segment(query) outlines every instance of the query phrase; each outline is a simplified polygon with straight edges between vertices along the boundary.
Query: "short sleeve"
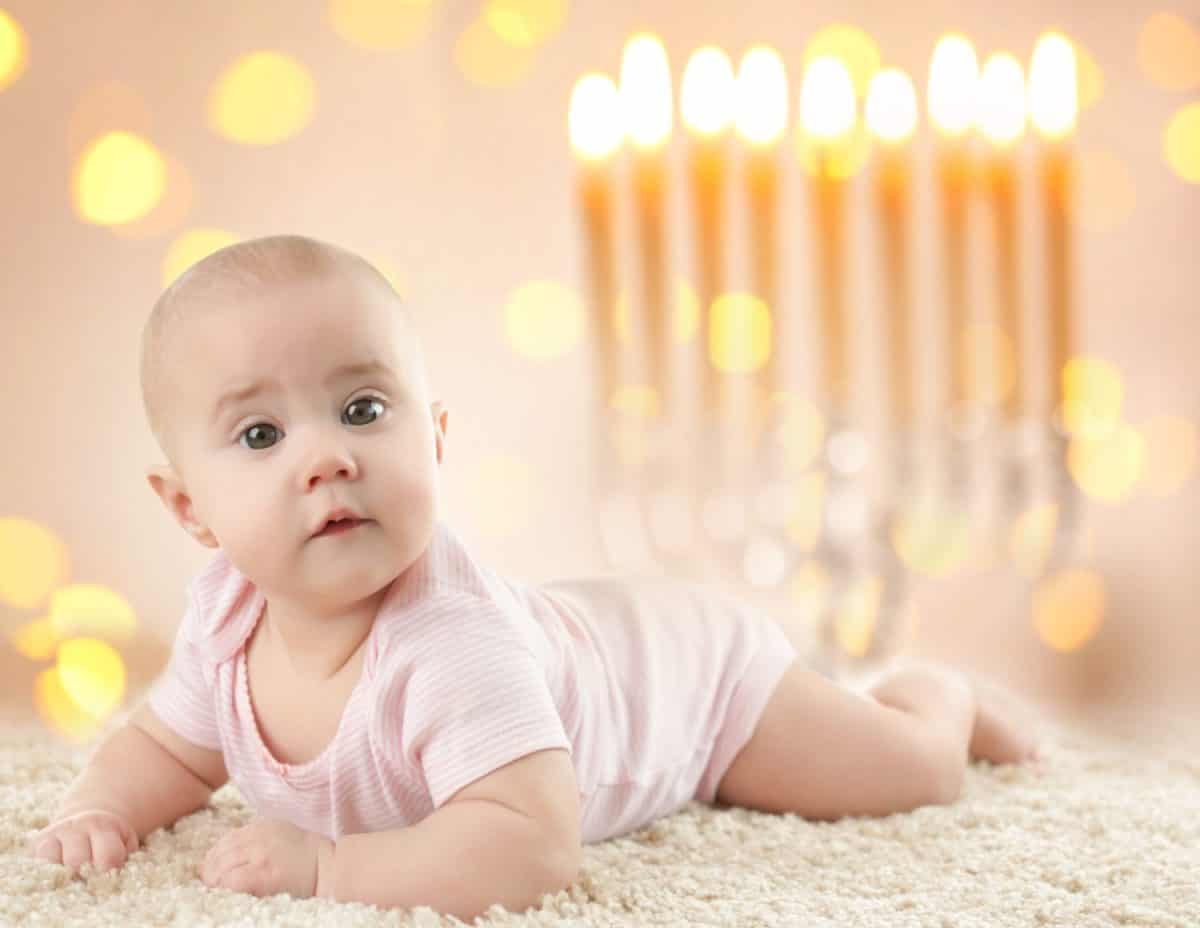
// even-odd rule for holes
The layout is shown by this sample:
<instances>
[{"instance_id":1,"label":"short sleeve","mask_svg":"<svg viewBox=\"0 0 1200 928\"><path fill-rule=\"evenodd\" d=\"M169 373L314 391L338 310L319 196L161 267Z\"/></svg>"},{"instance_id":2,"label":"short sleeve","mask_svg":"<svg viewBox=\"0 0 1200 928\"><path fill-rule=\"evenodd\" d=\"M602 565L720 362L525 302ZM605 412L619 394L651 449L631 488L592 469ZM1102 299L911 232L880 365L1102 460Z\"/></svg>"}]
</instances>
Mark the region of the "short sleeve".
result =
<instances>
[{"instance_id":1,"label":"short sleeve","mask_svg":"<svg viewBox=\"0 0 1200 928\"><path fill-rule=\"evenodd\" d=\"M211 680L205 677L201 650L193 638L199 622L198 608L194 597L189 589L186 610L175 637L168 665L148 690L147 700L152 710L166 725L188 741L209 749L219 750L221 746L215 708L215 692Z\"/></svg>"},{"instance_id":2,"label":"short sleeve","mask_svg":"<svg viewBox=\"0 0 1200 928\"><path fill-rule=\"evenodd\" d=\"M399 779L423 778L434 808L438 808L463 787L509 763L533 752L554 748L572 749L546 679L545 670L532 648L494 604L467 599L431 625L437 629L414 657L394 663L392 675L383 688L379 735L384 755Z\"/></svg>"}]
</instances>

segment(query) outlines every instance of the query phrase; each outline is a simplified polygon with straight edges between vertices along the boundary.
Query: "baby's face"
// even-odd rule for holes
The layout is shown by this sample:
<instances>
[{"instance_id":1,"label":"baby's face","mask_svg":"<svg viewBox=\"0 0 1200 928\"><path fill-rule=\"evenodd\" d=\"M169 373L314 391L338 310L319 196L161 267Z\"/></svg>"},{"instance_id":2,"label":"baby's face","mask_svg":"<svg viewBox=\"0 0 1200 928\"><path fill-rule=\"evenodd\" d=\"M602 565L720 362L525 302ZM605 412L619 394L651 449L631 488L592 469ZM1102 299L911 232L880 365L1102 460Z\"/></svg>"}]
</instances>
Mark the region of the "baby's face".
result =
<instances>
[{"instance_id":1,"label":"baby's face","mask_svg":"<svg viewBox=\"0 0 1200 928\"><path fill-rule=\"evenodd\" d=\"M171 428L177 437L178 494L170 498L171 484L153 486L187 530L205 545L222 548L235 566L265 592L330 609L374 594L410 566L428 546L436 516L445 413L428 399L426 382L415 364L415 339L382 288L341 273L275 287L251 306L220 307L188 315L172 335ZM330 512L342 506L368 521L344 532L316 536ZM233 394L258 383L262 390L246 397Z\"/></svg>"}]
</instances>

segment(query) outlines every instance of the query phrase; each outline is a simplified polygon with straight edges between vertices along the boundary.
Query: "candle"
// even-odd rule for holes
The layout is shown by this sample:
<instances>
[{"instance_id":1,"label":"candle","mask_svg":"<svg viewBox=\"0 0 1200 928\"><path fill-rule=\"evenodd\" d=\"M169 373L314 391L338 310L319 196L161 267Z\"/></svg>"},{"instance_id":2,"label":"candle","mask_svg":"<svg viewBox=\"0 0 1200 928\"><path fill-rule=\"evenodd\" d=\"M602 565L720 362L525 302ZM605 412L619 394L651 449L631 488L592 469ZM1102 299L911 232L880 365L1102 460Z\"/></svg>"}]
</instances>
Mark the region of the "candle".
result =
<instances>
[{"instance_id":1,"label":"candle","mask_svg":"<svg viewBox=\"0 0 1200 928\"><path fill-rule=\"evenodd\" d=\"M917 104L914 86L907 74L897 69L887 69L877 73L871 81L864 115L869 130L878 143L875 191L885 272L884 298L889 310L884 342L891 342L888 410L895 436L906 442L905 452L913 438L916 404L913 375L915 369L910 271L911 157L909 147L917 123ZM900 457L898 478L903 487L910 479L911 453Z\"/></svg>"},{"instance_id":2,"label":"candle","mask_svg":"<svg viewBox=\"0 0 1200 928\"><path fill-rule=\"evenodd\" d=\"M1046 270L1048 287L1050 403L1048 418L1059 415L1064 426L1067 420L1065 408L1065 368L1076 349L1076 322L1074 315L1071 273L1072 258L1073 166L1070 137L1074 129L1078 110L1075 53L1070 41L1060 33L1050 32L1038 38L1030 65L1028 99L1030 120L1044 141L1039 152L1041 206L1044 211L1047 261Z\"/></svg>"},{"instance_id":3,"label":"candle","mask_svg":"<svg viewBox=\"0 0 1200 928\"><path fill-rule=\"evenodd\" d=\"M737 133L744 142L744 185L749 229L752 290L766 303L772 322L771 354L763 371L761 397L769 404L774 394L792 388L784 348L791 326L779 297L778 252L779 142L786 128L788 112L788 89L785 69L780 55L769 46L754 46L746 52L739 65L736 86L735 122Z\"/></svg>"},{"instance_id":4,"label":"candle","mask_svg":"<svg viewBox=\"0 0 1200 928\"><path fill-rule=\"evenodd\" d=\"M940 38L934 50L929 73L928 100L930 122L938 129L936 169L941 215L941 247L951 363L950 372L950 394L951 412L962 412L970 401L975 380L968 352L963 351L969 311L966 258L967 214L966 209L970 165L964 138L973 123L974 101L978 72L975 51L969 40L957 33Z\"/></svg>"},{"instance_id":5,"label":"candle","mask_svg":"<svg viewBox=\"0 0 1200 928\"><path fill-rule=\"evenodd\" d=\"M625 130L634 150L634 206L638 235L641 286L639 292L642 320L645 326L648 373L657 398L660 416L671 416L673 401L670 389L671 368L666 273L667 254L665 228L666 180L664 152L672 127L671 78L665 50L657 36L640 33L630 38L624 49L620 76L619 97Z\"/></svg>"},{"instance_id":6,"label":"candle","mask_svg":"<svg viewBox=\"0 0 1200 928\"><path fill-rule=\"evenodd\" d=\"M711 310L713 302L722 290L725 255L724 242L725 214L724 204L728 156L727 150L729 130L733 120L734 80L732 65L725 51L708 46L696 50L690 58L684 72L681 89L681 116L689 132L689 152L688 169L695 238L697 293L700 311L698 334L702 413L720 419L721 390L719 372L710 357Z\"/></svg>"},{"instance_id":7,"label":"candle","mask_svg":"<svg viewBox=\"0 0 1200 928\"><path fill-rule=\"evenodd\" d=\"M844 280L844 180L835 167L834 160L839 151L838 146L847 142L855 126L856 103L853 85L848 71L842 62L832 57L820 56L810 61L803 78L800 99L800 128L815 149L816 163L811 185L811 202L814 215L813 232L819 313L824 338L823 391L831 422L843 425L847 416L848 372L848 353Z\"/></svg>"},{"instance_id":8,"label":"candle","mask_svg":"<svg viewBox=\"0 0 1200 928\"><path fill-rule=\"evenodd\" d=\"M570 142L579 162L578 192L585 244L586 276L591 309L592 339L595 354L597 421L602 429L607 425L609 407L617 390L619 375L619 357L614 314L616 293L613 230L612 156L622 141L618 91L610 77L593 73L578 79L572 93L568 118Z\"/></svg>"},{"instance_id":9,"label":"candle","mask_svg":"<svg viewBox=\"0 0 1200 928\"><path fill-rule=\"evenodd\" d=\"M994 281L994 298L1000 330L1011 346L1013 380L1011 384L999 384L1008 391L1004 396L1005 419L1013 425L1024 415L1022 363L1021 312L1017 236L1017 157L1025 126L1025 82L1021 64L1009 53L997 53L987 58L980 76L976 123L989 148L987 167L988 198L993 226L996 261Z\"/></svg>"}]
</instances>

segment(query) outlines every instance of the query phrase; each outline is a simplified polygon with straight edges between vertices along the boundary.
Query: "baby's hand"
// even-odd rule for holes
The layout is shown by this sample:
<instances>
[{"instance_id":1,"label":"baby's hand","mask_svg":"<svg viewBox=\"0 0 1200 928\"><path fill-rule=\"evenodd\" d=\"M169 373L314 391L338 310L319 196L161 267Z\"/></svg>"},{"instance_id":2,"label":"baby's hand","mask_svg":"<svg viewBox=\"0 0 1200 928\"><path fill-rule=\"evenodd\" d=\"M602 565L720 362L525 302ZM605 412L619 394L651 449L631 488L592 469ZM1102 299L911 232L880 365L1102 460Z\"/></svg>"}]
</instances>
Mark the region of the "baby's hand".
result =
<instances>
[{"instance_id":1,"label":"baby's hand","mask_svg":"<svg viewBox=\"0 0 1200 928\"><path fill-rule=\"evenodd\" d=\"M55 863L61 863L76 874L84 863L91 863L98 872L119 868L139 845L137 832L118 814L103 810L88 810L76 813L54 822L35 834L28 840L26 848L29 855Z\"/></svg>"},{"instance_id":2,"label":"baby's hand","mask_svg":"<svg viewBox=\"0 0 1200 928\"><path fill-rule=\"evenodd\" d=\"M208 852L201 871L202 882L211 887L264 896L286 893L298 899L316 896L319 846L329 840L284 821L256 818L248 825L225 834Z\"/></svg>"}]
</instances>

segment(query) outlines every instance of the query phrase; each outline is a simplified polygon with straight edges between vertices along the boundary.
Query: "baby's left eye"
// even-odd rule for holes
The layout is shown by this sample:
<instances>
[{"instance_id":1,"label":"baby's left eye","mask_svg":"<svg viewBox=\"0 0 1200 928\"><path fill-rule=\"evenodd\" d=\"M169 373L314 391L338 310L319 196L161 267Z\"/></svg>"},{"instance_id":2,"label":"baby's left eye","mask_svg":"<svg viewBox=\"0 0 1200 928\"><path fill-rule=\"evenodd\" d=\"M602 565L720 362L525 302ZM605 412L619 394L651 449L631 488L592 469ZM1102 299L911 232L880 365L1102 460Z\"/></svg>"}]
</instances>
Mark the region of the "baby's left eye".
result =
<instances>
[{"instance_id":1,"label":"baby's left eye","mask_svg":"<svg viewBox=\"0 0 1200 928\"><path fill-rule=\"evenodd\" d=\"M383 414L384 408L383 401L376 397L361 397L348 404L343 420L353 425L362 425L371 424ZM357 406L360 410L359 415L371 416L371 418L356 420L354 411ZM365 407L368 412L360 412Z\"/></svg>"}]
</instances>

